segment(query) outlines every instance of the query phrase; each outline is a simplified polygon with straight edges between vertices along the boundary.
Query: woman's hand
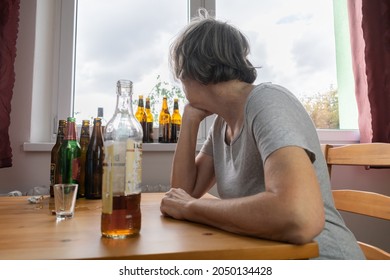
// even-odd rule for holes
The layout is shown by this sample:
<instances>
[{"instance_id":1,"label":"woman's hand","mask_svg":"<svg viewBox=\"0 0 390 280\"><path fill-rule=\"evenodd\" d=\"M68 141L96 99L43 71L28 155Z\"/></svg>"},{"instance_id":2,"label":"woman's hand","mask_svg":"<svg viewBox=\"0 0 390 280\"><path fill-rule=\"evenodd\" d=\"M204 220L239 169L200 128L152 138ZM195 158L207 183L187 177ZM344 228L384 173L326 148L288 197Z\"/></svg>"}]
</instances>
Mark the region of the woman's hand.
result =
<instances>
[{"instance_id":1,"label":"woman's hand","mask_svg":"<svg viewBox=\"0 0 390 280\"><path fill-rule=\"evenodd\" d=\"M199 109L195 107L190 104L186 104L184 108L183 114L183 118L187 118L192 121L198 121L199 123L205 118L208 116L212 115L213 113L210 112L202 109Z\"/></svg>"},{"instance_id":2,"label":"woman's hand","mask_svg":"<svg viewBox=\"0 0 390 280\"><path fill-rule=\"evenodd\" d=\"M178 188L171 188L165 195L161 201L160 210L164 215L169 216L176 219L182 220L186 219L185 216L186 210L191 201L197 200L192 197L186 192L182 189Z\"/></svg>"}]
</instances>

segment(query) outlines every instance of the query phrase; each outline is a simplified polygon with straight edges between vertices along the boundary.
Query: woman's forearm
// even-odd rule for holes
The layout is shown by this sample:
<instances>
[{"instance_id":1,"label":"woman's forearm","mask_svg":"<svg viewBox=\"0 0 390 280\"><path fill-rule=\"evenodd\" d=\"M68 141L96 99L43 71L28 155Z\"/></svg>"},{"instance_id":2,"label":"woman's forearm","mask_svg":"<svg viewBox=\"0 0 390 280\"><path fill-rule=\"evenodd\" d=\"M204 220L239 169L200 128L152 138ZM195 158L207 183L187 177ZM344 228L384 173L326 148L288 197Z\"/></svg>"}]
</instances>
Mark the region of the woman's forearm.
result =
<instances>
[{"instance_id":1,"label":"woman's forearm","mask_svg":"<svg viewBox=\"0 0 390 280\"><path fill-rule=\"evenodd\" d=\"M197 173L195 161L195 153L197 141L197 135L199 127L200 122L191 120L186 114L183 114L182 124L179 138L173 160L172 170L171 177L171 187L178 187L183 189L190 194L193 192L196 181Z\"/></svg>"}]
</instances>

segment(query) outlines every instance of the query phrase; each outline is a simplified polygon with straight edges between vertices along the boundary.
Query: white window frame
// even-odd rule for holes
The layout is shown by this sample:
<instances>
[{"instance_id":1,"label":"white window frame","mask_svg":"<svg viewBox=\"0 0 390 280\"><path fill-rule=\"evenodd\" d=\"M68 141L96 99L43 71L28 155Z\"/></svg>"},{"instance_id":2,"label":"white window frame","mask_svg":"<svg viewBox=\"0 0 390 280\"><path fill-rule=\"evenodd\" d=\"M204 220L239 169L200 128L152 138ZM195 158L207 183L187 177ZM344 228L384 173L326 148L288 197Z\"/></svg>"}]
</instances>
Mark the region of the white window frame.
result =
<instances>
[{"instance_id":1,"label":"white window frame","mask_svg":"<svg viewBox=\"0 0 390 280\"><path fill-rule=\"evenodd\" d=\"M77 0L37 0L37 6L36 23L37 21L34 63L34 70L31 119L35 119L31 123L30 139L23 146L25 151L50 151L55 140L56 128L58 119L67 117L72 115L74 102L74 76L75 46L76 18ZM360 138L358 130L318 130L318 134L321 142L325 143L342 144L359 142ZM196 11L201 7L208 9L211 14L215 14L215 0L189 0L188 17L196 16ZM208 130L212 122L212 118L208 118L202 123L198 139L200 142L205 139ZM52 58L52 65L43 65L39 55L45 55L50 47L50 42L52 48L51 52ZM51 101L49 105L52 109L42 113L42 101L47 103L47 99ZM47 23L49 19L54 28L46 28L42 30L42 26ZM44 72L40 76L35 74L39 72ZM170 150L175 148L171 145L168 145ZM42 79L42 75L46 75L47 79ZM51 120L49 125L47 120Z\"/></svg>"}]
</instances>

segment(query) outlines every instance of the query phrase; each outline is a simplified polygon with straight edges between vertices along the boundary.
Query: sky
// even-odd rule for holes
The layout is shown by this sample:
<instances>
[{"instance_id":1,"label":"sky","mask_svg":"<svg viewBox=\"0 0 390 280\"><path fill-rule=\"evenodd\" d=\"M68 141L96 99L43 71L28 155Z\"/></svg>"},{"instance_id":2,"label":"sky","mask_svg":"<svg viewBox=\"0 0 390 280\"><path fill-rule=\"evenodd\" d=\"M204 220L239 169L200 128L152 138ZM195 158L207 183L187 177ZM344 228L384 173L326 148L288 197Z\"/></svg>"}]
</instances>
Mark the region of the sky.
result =
<instances>
[{"instance_id":1,"label":"sky","mask_svg":"<svg viewBox=\"0 0 390 280\"><path fill-rule=\"evenodd\" d=\"M183 0L78 0L75 85L75 115L79 123L83 119L89 119L97 116L97 107L104 107L105 116L107 120L111 117L115 108L116 96L115 88L117 79L128 79L133 81L133 99L137 99L139 94L149 95L157 81L157 76L161 75L161 80L180 86L173 80L169 70L168 61L169 45L187 22L187 1ZM253 65L260 67L256 83L271 82L285 86L298 96L304 96L326 91L337 86L332 4L331 0L297 0L293 1L277 0L216 0L216 17L237 27L247 36L251 47L251 53L249 58Z\"/></svg>"}]
</instances>

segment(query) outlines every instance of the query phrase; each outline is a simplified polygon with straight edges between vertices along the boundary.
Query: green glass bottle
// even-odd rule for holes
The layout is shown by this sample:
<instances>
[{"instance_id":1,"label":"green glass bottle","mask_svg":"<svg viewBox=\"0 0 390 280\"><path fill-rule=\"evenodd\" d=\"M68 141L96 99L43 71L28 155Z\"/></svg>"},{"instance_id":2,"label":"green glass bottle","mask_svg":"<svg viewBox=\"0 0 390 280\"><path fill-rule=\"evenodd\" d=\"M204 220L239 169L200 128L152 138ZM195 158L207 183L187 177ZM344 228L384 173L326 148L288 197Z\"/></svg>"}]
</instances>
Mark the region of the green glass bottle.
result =
<instances>
[{"instance_id":1,"label":"green glass bottle","mask_svg":"<svg viewBox=\"0 0 390 280\"><path fill-rule=\"evenodd\" d=\"M60 164L60 183L74 183L79 184L80 172L80 167L81 149L77 139L76 129L75 118L71 117L67 117L67 131L63 142L61 146L59 154L60 158L59 160Z\"/></svg>"}]
</instances>

